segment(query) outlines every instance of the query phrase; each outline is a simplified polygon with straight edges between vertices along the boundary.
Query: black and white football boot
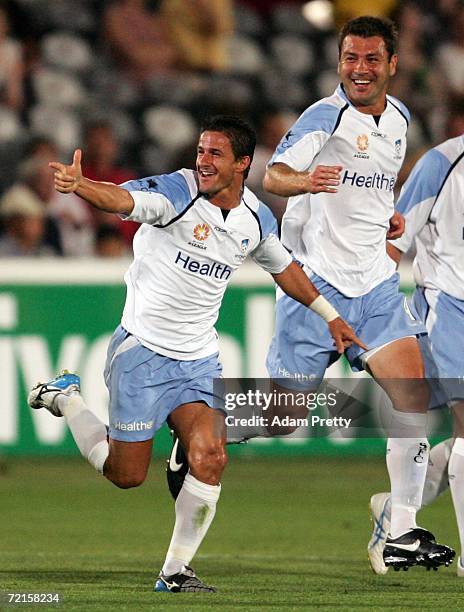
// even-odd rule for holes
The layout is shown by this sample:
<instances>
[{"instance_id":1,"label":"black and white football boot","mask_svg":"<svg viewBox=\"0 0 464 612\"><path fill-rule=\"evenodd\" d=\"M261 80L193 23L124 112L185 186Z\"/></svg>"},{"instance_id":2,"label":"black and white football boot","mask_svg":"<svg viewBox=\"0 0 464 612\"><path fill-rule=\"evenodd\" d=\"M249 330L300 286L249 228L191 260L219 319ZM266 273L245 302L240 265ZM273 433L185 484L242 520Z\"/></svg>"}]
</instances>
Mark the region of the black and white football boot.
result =
<instances>
[{"instance_id":1,"label":"black and white football boot","mask_svg":"<svg viewBox=\"0 0 464 612\"><path fill-rule=\"evenodd\" d=\"M447 567L451 564L455 556L455 551L448 546L439 544L435 540L433 534L426 530L421 528L415 528L394 539L388 536L386 540L383 555L384 562L386 567L392 567L397 571L401 569L406 570L410 567L417 565L436 570L443 565Z\"/></svg>"},{"instance_id":2,"label":"black and white football boot","mask_svg":"<svg viewBox=\"0 0 464 612\"><path fill-rule=\"evenodd\" d=\"M189 470L187 456L179 440L174 431L171 431L171 433L173 444L169 458L167 461L166 474L169 490L174 500L176 500L182 487L186 476Z\"/></svg>"},{"instance_id":3,"label":"black and white football boot","mask_svg":"<svg viewBox=\"0 0 464 612\"><path fill-rule=\"evenodd\" d=\"M204 583L196 576L192 568L188 566L183 566L181 572L168 576L164 575L161 571L154 587L154 592L165 592L178 593L197 592L212 593L217 592L215 588Z\"/></svg>"},{"instance_id":4,"label":"black and white football boot","mask_svg":"<svg viewBox=\"0 0 464 612\"><path fill-rule=\"evenodd\" d=\"M28 395L28 403L31 408L36 409L46 408L53 416L59 417L63 416L56 401L59 396L69 396L80 393L80 377L74 373L70 373L68 370L64 370L52 380L45 383L37 383Z\"/></svg>"}]
</instances>

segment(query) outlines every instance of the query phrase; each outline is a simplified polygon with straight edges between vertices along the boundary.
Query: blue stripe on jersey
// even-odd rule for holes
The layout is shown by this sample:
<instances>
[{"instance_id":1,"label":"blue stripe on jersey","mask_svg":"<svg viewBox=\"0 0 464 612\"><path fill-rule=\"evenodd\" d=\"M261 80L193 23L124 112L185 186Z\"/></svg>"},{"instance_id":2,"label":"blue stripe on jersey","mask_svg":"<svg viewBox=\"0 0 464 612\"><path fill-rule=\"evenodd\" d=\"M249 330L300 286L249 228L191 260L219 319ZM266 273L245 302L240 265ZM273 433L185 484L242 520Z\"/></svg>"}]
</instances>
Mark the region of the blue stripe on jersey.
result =
<instances>
[{"instance_id":1,"label":"blue stripe on jersey","mask_svg":"<svg viewBox=\"0 0 464 612\"><path fill-rule=\"evenodd\" d=\"M437 196L451 166L449 159L436 149L431 149L418 161L408 179L402 189L401 194L396 207L398 211L405 214L410 211L413 207L427 199Z\"/></svg>"},{"instance_id":2,"label":"blue stripe on jersey","mask_svg":"<svg viewBox=\"0 0 464 612\"><path fill-rule=\"evenodd\" d=\"M310 106L300 117L285 136L281 140L275 152L271 161L277 156L285 152L285 150L291 147L307 134L316 131L321 131L331 135L335 126L341 109L337 106L325 103Z\"/></svg>"},{"instance_id":3,"label":"blue stripe on jersey","mask_svg":"<svg viewBox=\"0 0 464 612\"><path fill-rule=\"evenodd\" d=\"M392 96L388 95L387 98L390 103L404 116L408 125L409 125L410 121L410 113L408 109L401 101L396 98Z\"/></svg>"},{"instance_id":4,"label":"blue stripe on jersey","mask_svg":"<svg viewBox=\"0 0 464 612\"><path fill-rule=\"evenodd\" d=\"M278 237L278 228L277 221L269 207L260 201L257 213L261 229L262 239L266 239L269 234L274 234Z\"/></svg>"},{"instance_id":5,"label":"blue stripe on jersey","mask_svg":"<svg viewBox=\"0 0 464 612\"><path fill-rule=\"evenodd\" d=\"M278 237L278 228L277 221L270 209L265 204L258 200L258 208L256 210L245 201L243 197L243 202L256 220L260 234L260 242L266 238L270 234L274 234Z\"/></svg>"},{"instance_id":6,"label":"blue stripe on jersey","mask_svg":"<svg viewBox=\"0 0 464 612\"><path fill-rule=\"evenodd\" d=\"M162 194L172 203L177 213L182 213L192 200L192 196L189 189L187 182L183 175L178 171L173 173L160 175L129 181L120 186L128 191L138 191Z\"/></svg>"}]
</instances>

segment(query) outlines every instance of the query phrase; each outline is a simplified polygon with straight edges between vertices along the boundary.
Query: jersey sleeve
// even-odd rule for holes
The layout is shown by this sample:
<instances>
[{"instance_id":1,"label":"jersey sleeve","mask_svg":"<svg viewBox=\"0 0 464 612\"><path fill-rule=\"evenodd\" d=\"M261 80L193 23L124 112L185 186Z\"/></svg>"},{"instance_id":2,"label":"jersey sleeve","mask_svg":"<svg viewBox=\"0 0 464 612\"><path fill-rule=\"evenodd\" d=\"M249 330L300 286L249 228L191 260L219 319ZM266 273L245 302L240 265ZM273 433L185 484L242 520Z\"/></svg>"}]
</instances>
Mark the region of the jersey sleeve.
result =
<instances>
[{"instance_id":1,"label":"jersey sleeve","mask_svg":"<svg viewBox=\"0 0 464 612\"><path fill-rule=\"evenodd\" d=\"M128 220L162 226L170 222L186 208L192 200L192 195L188 184L182 172L175 172L170 174L147 177L142 179L129 181L119 185L130 193L134 201L134 208L130 215L121 217L125 220Z\"/></svg>"},{"instance_id":2,"label":"jersey sleeve","mask_svg":"<svg viewBox=\"0 0 464 612\"><path fill-rule=\"evenodd\" d=\"M277 274L285 270L292 261L292 257L278 239L278 228L276 219L268 207L260 203L257 214L260 227L261 239L258 245L250 254L252 258L258 265L271 274Z\"/></svg>"},{"instance_id":3,"label":"jersey sleeve","mask_svg":"<svg viewBox=\"0 0 464 612\"><path fill-rule=\"evenodd\" d=\"M406 225L404 235L400 238L391 243L402 252L407 252L411 247L415 237L422 229L427 222L434 204L449 171L451 164L448 158L436 149L431 149L417 162L402 189L396 208L405 218Z\"/></svg>"},{"instance_id":4,"label":"jersey sleeve","mask_svg":"<svg viewBox=\"0 0 464 612\"><path fill-rule=\"evenodd\" d=\"M343 110L332 104L323 103L312 106L304 112L280 142L268 165L276 163L284 163L296 171L304 171L309 169L315 157L321 150L333 132L337 124L340 114Z\"/></svg>"},{"instance_id":5,"label":"jersey sleeve","mask_svg":"<svg viewBox=\"0 0 464 612\"><path fill-rule=\"evenodd\" d=\"M263 269L271 274L278 274L284 271L289 266L292 261L292 257L281 243L276 235L270 234L266 239L262 240L258 246L251 254L252 259Z\"/></svg>"}]
</instances>

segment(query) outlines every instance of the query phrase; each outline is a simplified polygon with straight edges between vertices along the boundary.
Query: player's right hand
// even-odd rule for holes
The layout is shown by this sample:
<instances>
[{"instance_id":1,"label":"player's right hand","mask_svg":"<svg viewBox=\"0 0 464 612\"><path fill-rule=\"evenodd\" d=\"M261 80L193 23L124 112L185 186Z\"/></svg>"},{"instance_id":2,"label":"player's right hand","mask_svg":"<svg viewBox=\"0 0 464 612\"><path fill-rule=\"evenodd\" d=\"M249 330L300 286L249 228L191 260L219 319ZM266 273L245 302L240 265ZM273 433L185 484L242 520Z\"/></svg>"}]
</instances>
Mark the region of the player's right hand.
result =
<instances>
[{"instance_id":1,"label":"player's right hand","mask_svg":"<svg viewBox=\"0 0 464 612\"><path fill-rule=\"evenodd\" d=\"M59 162L50 162L48 166L55 170L54 175L54 185L56 190L62 193L69 193L74 192L77 190L82 179L82 174L81 163L82 151L79 149L75 149L73 157L72 165L66 165Z\"/></svg>"},{"instance_id":2,"label":"player's right hand","mask_svg":"<svg viewBox=\"0 0 464 612\"><path fill-rule=\"evenodd\" d=\"M338 192L336 187L340 184L340 174L343 167L341 166L332 166L318 165L313 171L308 173L309 181L309 193L315 194L321 192L334 193Z\"/></svg>"},{"instance_id":3,"label":"player's right hand","mask_svg":"<svg viewBox=\"0 0 464 612\"><path fill-rule=\"evenodd\" d=\"M346 348L350 347L354 343L366 351L370 349L357 337L353 329L340 317L338 317L328 323L329 330L334 340L338 353L343 354Z\"/></svg>"}]
</instances>

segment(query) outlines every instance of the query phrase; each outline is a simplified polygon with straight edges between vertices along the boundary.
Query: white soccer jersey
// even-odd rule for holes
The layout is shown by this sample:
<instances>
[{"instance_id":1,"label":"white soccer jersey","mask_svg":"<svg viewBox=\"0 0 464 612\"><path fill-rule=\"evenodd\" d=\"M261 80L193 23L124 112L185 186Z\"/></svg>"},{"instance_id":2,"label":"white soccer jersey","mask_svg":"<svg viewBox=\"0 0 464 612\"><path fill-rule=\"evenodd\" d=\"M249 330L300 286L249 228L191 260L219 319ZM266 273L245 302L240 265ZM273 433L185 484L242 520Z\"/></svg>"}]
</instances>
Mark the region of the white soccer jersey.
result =
<instances>
[{"instance_id":1,"label":"white soccer jersey","mask_svg":"<svg viewBox=\"0 0 464 612\"><path fill-rule=\"evenodd\" d=\"M134 260L125 276L127 295L122 320L123 327L140 340L143 345L162 355L181 360L197 359L217 352L217 335L214 328L225 289L233 273L249 254L262 268L271 273L281 273L293 260L277 238L277 223L270 210L256 198L246 187L239 206L230 210L225 220L220 208L211 203L199 193L194 170L184 169L174 173L131 181L120 186L130 192L135 202L134 211L126 218L142 223L134 238Z\"/></svg>"},{"instance_id":2,"label":"white soccer jersey","mask_svg":"<svg viewBox=\"0 0 464 612\"><path fill-rule=\"evenodd\" d=\"M406 152L406 133L409 117L407 109L395 98L387 96L387 106L377 122L373 116L355 110L340 85L333 95L314 104L305 111L281 141L269 164L281 162L298 171L311 171L318 165L339 165L343 167L337 193L304 194L290 198L282 221L281 238L284 245L308 268L322 277L348 297L356 297L365 294L394 273L395 267L391 259L386 255L385 242L390 219L394 211L393 189Z\"/></svg>"},{"instance_id":3,"label":"white soccer jersey","mask_svg":"<svg viewBox=\"0 0 464 612\"><path fill-rule=\"evenodd\" d=\"M414 274L416 283L421 286L438 289L460 300L464 300L464 135L446 141L429 151L418 161L403 187L396 208L405 216L406 224L405 232L401 238L391 243L403 252L407 252L415 240L417 252L414 262Z\"/></svg>"}]
</instances>

